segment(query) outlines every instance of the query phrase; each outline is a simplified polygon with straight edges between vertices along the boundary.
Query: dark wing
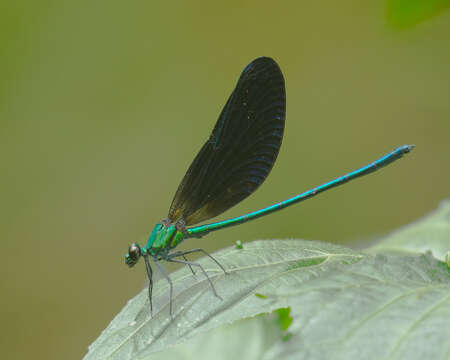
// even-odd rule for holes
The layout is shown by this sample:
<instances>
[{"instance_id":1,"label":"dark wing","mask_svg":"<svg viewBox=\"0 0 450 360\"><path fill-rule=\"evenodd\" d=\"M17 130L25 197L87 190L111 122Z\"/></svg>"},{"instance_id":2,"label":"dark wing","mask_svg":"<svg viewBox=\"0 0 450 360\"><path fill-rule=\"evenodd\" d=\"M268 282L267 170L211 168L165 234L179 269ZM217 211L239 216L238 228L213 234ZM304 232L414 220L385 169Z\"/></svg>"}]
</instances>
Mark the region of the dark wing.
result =
<instances>
[{"instance_id":1,"label":"dark wing","mask_svg":"<svg viewBox=\"0 0 450 360\"><path fill-rule=\"evenodd\" d=\"M169 212L171 222L184 219L188 226L217 216L246 198L263 183L273 166L281 146L285 122L285 88L284 79L280 69L272 58L260 57L251 62L243 71L235 88L222 111L210 137L201 149L187 171L174 197Z\"/></svg>"}]
</instances>

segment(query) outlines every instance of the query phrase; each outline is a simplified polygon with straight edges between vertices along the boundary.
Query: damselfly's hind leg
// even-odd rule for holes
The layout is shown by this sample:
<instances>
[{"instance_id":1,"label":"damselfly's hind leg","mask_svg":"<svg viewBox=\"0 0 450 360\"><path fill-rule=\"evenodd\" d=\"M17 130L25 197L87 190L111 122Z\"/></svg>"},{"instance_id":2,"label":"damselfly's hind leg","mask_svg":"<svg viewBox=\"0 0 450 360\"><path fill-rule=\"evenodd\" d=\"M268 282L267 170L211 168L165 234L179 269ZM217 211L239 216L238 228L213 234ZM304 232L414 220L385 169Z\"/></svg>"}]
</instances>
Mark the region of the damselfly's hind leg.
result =
<instances>
[{"instance_id":1,"label":"damselfly's hind leg","mask_svg":"<svg viewBox=\"0 0 450 360\"><path fill-rule=\"evenodd\" d=\"M195 248L197 249L193 249L186 251L178 251L168 255L171 259L173 258L182 256L185 260L188 263L190 262L186 259L185 255L197 252L200 252L207 256L217 264L225 274L228 274L224 267L211 255L203 249L199 248ZM188 264L190 266L190 267L192 266ZM191 270L192 272L192 267Z\"/></svg>"},{"instance_id":2,"label":"damselfly's hind leg","mask_svg":"<svg viewBox=\"0 0 450 360\"><path fill-rule=\"evenodd\" d=\"M217 293L213 284L211 280L208 275L204 269L200 264L193 262L182 260L174 259L174 257L178 256L182 256L182 255L174 253L168 258L166 260L170 262L180 263L182 264L194 266L198 266L203 273L207 279L215 296L221 300L223 300Z\"/></svg>"},{"instance_id":3,"label":"damselfly's hind leg","mask_svg":"<svg viewBox=\"0 0 450 360\"><path fill-rule=\"evenodd\" d=\"M195 276L196 274L191 265L189 263L188 265L193 275ZM188 261L187 257L183 254L179 255L182 256L185 261L188 262Z\"/></svg>"}]
</instances>

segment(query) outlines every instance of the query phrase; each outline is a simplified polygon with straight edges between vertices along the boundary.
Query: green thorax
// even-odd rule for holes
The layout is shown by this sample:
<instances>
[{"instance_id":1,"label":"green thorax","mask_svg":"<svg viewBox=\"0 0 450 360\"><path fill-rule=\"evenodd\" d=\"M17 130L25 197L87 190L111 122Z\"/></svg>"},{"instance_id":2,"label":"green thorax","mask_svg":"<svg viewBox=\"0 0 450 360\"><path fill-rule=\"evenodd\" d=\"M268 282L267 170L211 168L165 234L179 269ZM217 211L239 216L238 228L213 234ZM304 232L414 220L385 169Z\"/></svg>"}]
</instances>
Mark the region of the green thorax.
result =
<instances>
[{"instance_id":1,"label":"green thorax","mask_svg":"<svg viewBox=\"0 0 450 360\"><path fill-rule=\"evenodd\" d=\"M185 234L177 228L175 224L167 224L163 223L158 223L154 228L147 242L146 251L153 255L157 255L164 252L165 253L170 250L176 247L180 243L184 240Z\"/></svg>"}]
</instances>

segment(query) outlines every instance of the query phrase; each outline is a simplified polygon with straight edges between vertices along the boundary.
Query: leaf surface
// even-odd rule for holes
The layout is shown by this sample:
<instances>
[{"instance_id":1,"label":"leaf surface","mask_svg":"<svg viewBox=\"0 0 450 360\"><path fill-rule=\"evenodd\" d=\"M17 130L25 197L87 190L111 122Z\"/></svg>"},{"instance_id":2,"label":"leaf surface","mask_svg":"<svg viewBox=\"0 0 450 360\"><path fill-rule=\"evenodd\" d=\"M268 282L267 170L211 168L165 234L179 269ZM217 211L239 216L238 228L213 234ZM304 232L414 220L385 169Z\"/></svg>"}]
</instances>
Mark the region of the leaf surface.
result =
<instances>
[{"instance_id":1,"label":"leaf surface","mask_svg":"<svg viewBox=\"0 0 450 360\"><path fill-rule=\"evenodd\" d=\"M446 254L450 249L450 200L446 200L441 202L438 208L423 218L391 233L374 246L372 246L369 250L376 253L385 252L410 252L414 253L431 251L434 256L440 260L444 260Z\"/></svg>"},{"instance_id":2,"label":"leaf surface","mask_svg":"<svg viewBox=\"0 0 450 360\"><path fill-rule=\"evenodd\" d=\"M429 254L395 255L366 254L342 247L316 241L294 240L265 240L243 244L243 250L232 246L213 255L230 272L226 276L208 259L203 258L198 261L204 266L223 301L214 296L207 281L201 274L193 276L186 267L170 274L175 286L174 321L170 321L168 305L168 284L159 280L154 289L154 315L150 318L146 288L132 299L91 346L85 359L210 359L213 353L215 359L228 358L233 353L243 355L236 358L254 359L343 359L356 358L367 359L424 358L447 359L450 352L450 278L447 264L436 259ZM275 323L269 319L275 315L261 316L262 313L272 313L281 308L289 308L292 324L284 318Z\"/></svg>"}]
</instances>

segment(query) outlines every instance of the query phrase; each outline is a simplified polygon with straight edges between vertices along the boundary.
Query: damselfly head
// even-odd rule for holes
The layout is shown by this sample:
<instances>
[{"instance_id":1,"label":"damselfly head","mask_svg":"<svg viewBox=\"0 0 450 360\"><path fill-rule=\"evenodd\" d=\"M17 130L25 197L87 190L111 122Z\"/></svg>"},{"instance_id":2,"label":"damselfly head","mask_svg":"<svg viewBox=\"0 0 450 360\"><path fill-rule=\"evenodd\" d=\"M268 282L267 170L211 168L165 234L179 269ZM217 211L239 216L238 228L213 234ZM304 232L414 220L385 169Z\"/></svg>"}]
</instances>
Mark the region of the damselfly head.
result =
<instances>
[{"instance_id":1,"label":"damselfly head","mask_svg":"<svg viewBox=\"0 0 450 360\"><path fill-rule=\"evenodd\" d=\"M136 243L132 243L129 248L128 252L125 257L125 261L126 263L129 267L133 267L138 261L141 255L141 250L140 246Z\"/></svg>"}]
</instances>

